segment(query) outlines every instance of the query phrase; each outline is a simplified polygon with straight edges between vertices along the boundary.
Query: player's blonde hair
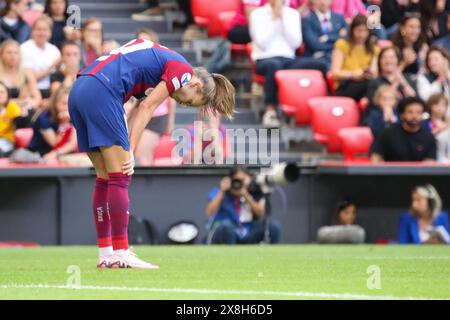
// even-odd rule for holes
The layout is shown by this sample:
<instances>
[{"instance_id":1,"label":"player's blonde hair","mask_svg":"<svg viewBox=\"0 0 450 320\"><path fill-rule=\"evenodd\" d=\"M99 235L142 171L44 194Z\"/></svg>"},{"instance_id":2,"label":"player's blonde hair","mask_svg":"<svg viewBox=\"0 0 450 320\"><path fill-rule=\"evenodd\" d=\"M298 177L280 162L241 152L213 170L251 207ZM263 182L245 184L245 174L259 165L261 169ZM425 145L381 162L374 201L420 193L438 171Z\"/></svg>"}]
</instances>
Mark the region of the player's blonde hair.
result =
<instances>
[{"instance_id":1,"label":"player's blonde hair","mask_svg":"<svg viewBox=\"0 0 450 320\"><path fill-rule=\"evenodd\" d=\"M194 75L202 81L203 85L201 91L204 101L205 107L205 111L215 114L219 113L228 119L233 119L233 115L235 111L235 89L231 82L223 75L214 73L210 73L204 68L194 68Z\"/></svg>"}]
</instances>

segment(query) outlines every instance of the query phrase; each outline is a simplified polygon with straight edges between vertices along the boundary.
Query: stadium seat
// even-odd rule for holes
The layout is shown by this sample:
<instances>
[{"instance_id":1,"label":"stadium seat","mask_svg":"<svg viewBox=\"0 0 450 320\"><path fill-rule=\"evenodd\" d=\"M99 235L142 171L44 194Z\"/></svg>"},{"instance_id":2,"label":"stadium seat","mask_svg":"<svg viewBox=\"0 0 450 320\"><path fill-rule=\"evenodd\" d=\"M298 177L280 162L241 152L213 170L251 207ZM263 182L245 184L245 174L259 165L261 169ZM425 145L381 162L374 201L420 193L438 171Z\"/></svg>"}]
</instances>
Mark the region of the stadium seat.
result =
<instances>
[{"instance_id":1,"label":"stadium seat","mask_svg":"<svg viewBox=\"0 0 450 320\"><path fill-rule=\"evenodd\" d=\"M210 0L208 7L208 24L207 28L209 37L217 37L223 35L222 24L220 17L220 14L226 12L236 12L238 9L240 1L238 0L220 0L222 1Z\"/></svg>"},{"instance_id":2,"label":"stadium seat","mask_svg":"<svg viewBox=\"0 0 450 320\"><path fill-rule=\"evenodd\" d=\"M278 94L280 106L287 116L291 117L295 116L297 125L303 125L311 123L311 114L308 105L308 99L314 97L322 97L327 95L327 86L321 72L317 70L298 70L281 70L276 72L275 77L278 88Z\"/></svg>"},{"instance_id":3,"label":"stadium seat","mask_svg":"<svg viewBox=\"0 0 450 320\"><path fill-rule=\"evenodd\" d=\"M344 128L339 130L338 134L341 140L344 158L345 161L368 161L369 159L368 153L373 141L373 136L370 128L366 127L354 127L350 128Z\"/></svg>"},{"instance_id":4,"label":"stadium seat","mask_svg":"<svg viewBox=\"0 0 450 320\"><path fill-rule=\"evenodd\" d=\"M392 46L392 41L388 40L378 40L377 43L378 47L381 49Z\"/></svg>"},{"instance_id":5,"label":"stadium seat","mask_svg":"<svg viewBox=\"0 0 450 320\"><path fill-rule=\"evenodd\" d=\"M208 17L210 0L191 0L191 9L192 15L196 25L200 27L207 27L208 25Z\"/></svg>"},{"instance_id":6,"label":"stadium seat","mask_svg":"<svg viewBox=\"0 0 450 320\"><path fill-rule=\"evenodd\" d=\"M257 83L261 85L264 85L265 81L265 77L256 73L256 66L255 62L252 58L252 50L253 46L252 43L248 43L246 46L247 55L248 55L251 64L252 74L252 81Z\"/></svg>"},{"instance_id":7,"label":"stadium seat","mask_svg":"<svg viewBox=\"0 0 450 320\"><path fill-rule=\"evenodd\" d=\"M37 19L43 15L43 12L38 10L28 10L23 13L22 18L28 25L32 26Z\"/></svg>"},{"instance_id":8,"label":"stadium seat","mask_svg":"<svg viewBox=\"0 0 450 320\"><path fill-rule=\"evenodd\" d=\"M331 71L329 71L326 75L326 79L328 87L330 94L334 96L336 93L336 89L335 84Z\"/></svg>"},{"instance_id":9,"label":"stadium seat","mask_svg":"<svg viewBox=\"0 0 450 320\"><path fill-rule=\"evenodd\" d=\"M153 166L178 166L182 165L183 159L180 157L172 157L172 151L177 145L176 141L173 141L169 135L162 136L158 145L154 150L153 159Z\"/></svg>"},{"instance_id":10,"label":"stadium seat","mask_svg":"<svg viewBox=\"0 0 450 320\"><path fill-rule=\"evenodd\" d=\"M233 11L225 11L227 12L222 12L218 15L219 19L221 30L222 37L226 40L228 36L228 33L230 29L232 20L233 20L237 12ZM231 48L232 54L246 55L246 45L244 44L237 44L233 43L231 44Z\"/></svg>"},{"instance_id":11,"label":"stadium seat","mask_svg":"<svg viewBox=\"0 0 450 320\"><path fill-rule=\"evenodd\" d=\"M314 136L314 140L319 143L327 146L328 152L333 153L342 152L342 144L338 134L339 130L343 128L354 127L358 126L359 120L359 111L355 101L351 98L343 97L322 97L318 98L309 98L309 106L311 110L311 125Z\"/></svg>"},{"instance_id":12,"label":"stadium seat","mask_svg":"<svg viewBox=\"0 0 450 320\"><path fill-rule=\"evenodd\" d=\"M26 148L29 144L32 138L33 134L33 129L31 128L23 128L21 129L16 129L14 133L15 141L16 148Z\"/></svg>"}]
</instances>

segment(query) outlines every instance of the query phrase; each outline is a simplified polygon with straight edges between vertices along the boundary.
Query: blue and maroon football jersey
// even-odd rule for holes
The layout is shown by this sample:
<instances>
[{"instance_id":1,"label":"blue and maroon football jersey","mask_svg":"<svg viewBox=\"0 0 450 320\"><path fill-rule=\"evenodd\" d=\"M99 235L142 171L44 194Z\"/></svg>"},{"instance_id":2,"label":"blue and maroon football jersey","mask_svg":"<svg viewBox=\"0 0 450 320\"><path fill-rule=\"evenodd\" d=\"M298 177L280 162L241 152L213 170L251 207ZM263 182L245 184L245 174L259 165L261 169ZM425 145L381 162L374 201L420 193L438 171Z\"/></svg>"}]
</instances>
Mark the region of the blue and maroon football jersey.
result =
<instances>
[{"instance_id":1,"label":"blue and maroon football jersey","mask_svg":"<svg viewBox=\"0 0 450 320\"><path fill-rule=\"evenodd\" d=\"M121 101L125 102L132 96L141 99L150 93L161 81L165 81L169 94L171 94L185 85L191 80L193 73L192 67L180 54L165 47L143 39L135 39L121 47L112 51L108 54L99 58L92 64L80 72L79 76L91 75L98 79Z\"/></svg>"}]
</instances>

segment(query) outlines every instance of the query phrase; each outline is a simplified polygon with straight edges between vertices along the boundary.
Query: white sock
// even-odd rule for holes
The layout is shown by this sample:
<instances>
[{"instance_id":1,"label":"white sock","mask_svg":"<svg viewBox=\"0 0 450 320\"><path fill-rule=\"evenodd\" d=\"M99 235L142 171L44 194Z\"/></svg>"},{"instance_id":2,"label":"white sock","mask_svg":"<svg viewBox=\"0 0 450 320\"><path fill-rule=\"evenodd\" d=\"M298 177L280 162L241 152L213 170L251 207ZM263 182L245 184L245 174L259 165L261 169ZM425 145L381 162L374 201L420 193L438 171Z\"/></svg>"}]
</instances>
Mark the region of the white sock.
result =
<instances>
[{"instance_id":1,"label":"white sock","mask_svg":"<svg viewBox=\"0 0 450 320\"><path fill-rule=\"evenodd\" d=\"M114 250L114 254L116 254L120 256L125 254L128 250L120 249L118 250Z\"/></svg>"},{"instance_id":2,"label":"white sock","mask_svg":"<svg viewBox=\"0 0 450 320\"><path fill-rule=\"evenodd\" d=\"M101 256L110 257L114 254L113 247L111 246L107 246L109 247L105 247L99 248L99 255Z\"/></svg>"}]
</instances>

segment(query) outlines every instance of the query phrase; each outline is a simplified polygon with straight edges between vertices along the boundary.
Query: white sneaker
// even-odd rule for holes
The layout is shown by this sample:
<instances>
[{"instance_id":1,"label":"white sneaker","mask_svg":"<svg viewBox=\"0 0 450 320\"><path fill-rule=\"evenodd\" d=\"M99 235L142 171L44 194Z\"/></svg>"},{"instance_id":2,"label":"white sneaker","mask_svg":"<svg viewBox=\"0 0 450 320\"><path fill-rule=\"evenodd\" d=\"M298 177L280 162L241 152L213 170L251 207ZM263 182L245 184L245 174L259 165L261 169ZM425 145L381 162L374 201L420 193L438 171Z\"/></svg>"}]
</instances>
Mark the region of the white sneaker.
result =
<instances>
[{"instance_id":1,"label":"white sneaker","mask_svg":"<svg viewBox=\"0 0 450 320\"><path fill-rule=\"evenodd\" d=\"M277 116L276 112L275 110L271 110L264 113L266 114L263 115L262 122L263 126L267 128L279 128L281 125L281 123Z\"/></svg>"},{"instance_id":2,"label":"white sneaker","mask_svg":"<svg viewBox=\"0 0 450 320\"><path fill-rule=\"evenodd\" d=\"M131 18L136 21L162 21L165 19L161 10L156 10L153 8L151 8L139 13L135 13L131 15Z\"/></svg>"},{"instance_id":3,"label":"white sneaker","mask_svg":"<svg viewBox=\"0 0 450 320\"><path fill-rule=\"evenodd\" d=\"M109 260L110 268L124 268L147 269L159 269L159 265L157 265L145 262L137 258L136 254L129 250L125 250L123 253L115 253Z\"/></svg>"},{"instance_id":4,"label":"white sneaker","mask_svg":"<svg viewBox=\"0 0 450 320\"><path fill-rule=\"evenodd\" d=\"M100 256L97 261L97 268L103 269L108 268L110 268L110 264L109 261L110 257L104 256Z\"/></svg>"}]
</instances>

